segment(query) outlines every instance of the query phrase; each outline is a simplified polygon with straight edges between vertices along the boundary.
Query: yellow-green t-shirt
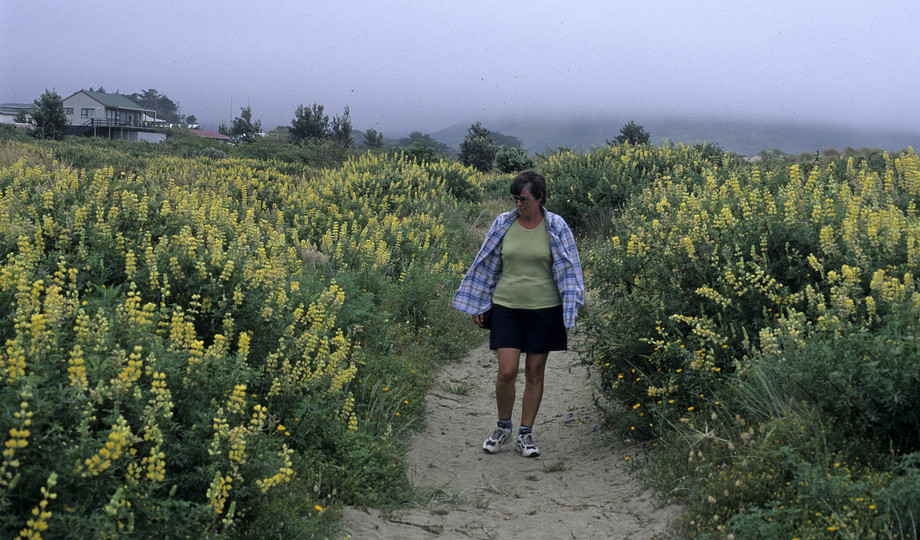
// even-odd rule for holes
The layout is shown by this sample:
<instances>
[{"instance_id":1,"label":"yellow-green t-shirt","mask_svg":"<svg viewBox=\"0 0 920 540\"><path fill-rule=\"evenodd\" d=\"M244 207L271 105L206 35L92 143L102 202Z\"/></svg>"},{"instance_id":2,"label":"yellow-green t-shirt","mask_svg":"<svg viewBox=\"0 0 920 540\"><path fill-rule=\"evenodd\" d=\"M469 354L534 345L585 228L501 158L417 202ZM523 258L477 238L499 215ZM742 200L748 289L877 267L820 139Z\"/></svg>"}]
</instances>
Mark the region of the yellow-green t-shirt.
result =
<instances>
[{"instance_id":1,"label":"yellow-green t-shirt","mask_svg":"<svg viewBox=\"0 0 920 540\"><path fill-rule=\"evenodd\" d=\"M525 230L516 220L507 231L502 241L501 255L502 261L502 273L493 293L493 303L515 309L541 309L561 305L561 299L552 274L552 256L545 218L534 230Z\"/></svg>"}]
</instances>

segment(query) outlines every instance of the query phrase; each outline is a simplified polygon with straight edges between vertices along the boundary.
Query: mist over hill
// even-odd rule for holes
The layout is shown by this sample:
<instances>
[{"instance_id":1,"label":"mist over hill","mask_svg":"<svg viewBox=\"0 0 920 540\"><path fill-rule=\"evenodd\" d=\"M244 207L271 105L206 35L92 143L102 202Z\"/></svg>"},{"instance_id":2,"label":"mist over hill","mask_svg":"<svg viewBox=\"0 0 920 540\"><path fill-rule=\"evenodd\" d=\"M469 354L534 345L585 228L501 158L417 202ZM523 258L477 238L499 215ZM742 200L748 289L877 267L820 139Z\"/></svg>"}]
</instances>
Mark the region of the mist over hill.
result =
<instances>
[{"instance_id":1,"label":"mist over hill","mask_svg":"<svg viewBox=\"0 0 920 540\"><path fill-rule=\"evenodd\" d=\"M812 153L832 147L839 151L849 148L870 148L891 151L905 150L909 145L920 150L920 126L917 131L865 129L837 126L805 125L750 121L681 120L655 120L643 121L637 117L636 123L644 127L651 135L653 144L659 144L665 140L690 144L705 143L715 144L725 151L750 156L766 150L778 150L789 154ZM617 136L621 127L632 119L595 117L560 120L544 119L508 119L482 122L483 126L493 131L518 137L524 144L525 149L532 154L561 147L584 150L603 145ZM431 134L432 137L455 149L459 147L473 121L456 124Z\"/></svg>"}]
</instances>

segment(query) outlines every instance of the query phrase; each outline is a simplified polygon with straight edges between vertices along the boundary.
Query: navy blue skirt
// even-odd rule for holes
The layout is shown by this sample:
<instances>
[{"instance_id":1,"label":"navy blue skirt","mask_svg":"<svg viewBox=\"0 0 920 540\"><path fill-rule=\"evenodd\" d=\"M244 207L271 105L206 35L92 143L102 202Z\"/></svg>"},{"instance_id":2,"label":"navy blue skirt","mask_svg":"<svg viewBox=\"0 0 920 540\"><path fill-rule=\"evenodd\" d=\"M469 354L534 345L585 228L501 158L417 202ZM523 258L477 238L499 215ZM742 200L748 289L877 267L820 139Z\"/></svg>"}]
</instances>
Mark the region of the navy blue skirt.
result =
<instances>
[{"instance_id":1,"label":"navy blue skirt","mask_svg":"<svg viewBox=\"0 0 920 540\"><path fill-rule=\"evenodd\" d=\"M516 309L493 304L490 334L490 349L510 348L519 349L523 352L544 353L567 350L567 333L564 323L562 306L540 309Z\"/></svg>"}]
</instances>

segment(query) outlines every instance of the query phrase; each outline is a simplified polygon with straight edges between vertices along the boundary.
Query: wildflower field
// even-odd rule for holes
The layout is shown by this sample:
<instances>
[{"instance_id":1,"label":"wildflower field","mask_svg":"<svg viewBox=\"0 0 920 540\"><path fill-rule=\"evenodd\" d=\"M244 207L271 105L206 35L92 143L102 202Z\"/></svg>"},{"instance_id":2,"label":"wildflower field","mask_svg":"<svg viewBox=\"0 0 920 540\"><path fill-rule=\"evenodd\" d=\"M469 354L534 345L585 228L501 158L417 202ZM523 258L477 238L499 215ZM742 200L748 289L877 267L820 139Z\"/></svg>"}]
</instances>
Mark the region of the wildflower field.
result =
<instances>
[{"instance_id":1,"label":"wildflower field","mask_svg":"<svg viewBox=\"0 0 920 540\"><path fill-rule=\"evenodd\" d=\"M478 174L457 164L437 163L423 166L398 158L358 157L337 168L310 170L296 176L279 171L285 165L264 161L156 156L131 160L136 170L77 169L56 161L57 155L88 153L94 162L123 159L123 153L74 142L44 144L5 142L0 173L0 400L3 452L0 462L0 536L34 538L324 536L335 530L338 509L343 503L396 504L410 493L403 465L402 435L416 421L432 363L465 352L471 330L445 307L477 241L467 225L481 191Z\"/></svg>"},{"instance_id":2,"label":"wildflower field","mask_svg":"<svg viewBox=\"0 0 920 540\"><path fill-rule=\"evenodd\" d=\"M612 179L618 170L656 167L654 178L643 178L641 192L634 189L584 258L594 301L581 328L588 341L585 353L607 404L608 417L633 440L645 441L651 479L662 492L684 503L688 510L680 525L682 536L701 538L917 538L920 527L920 294L917 271L920 263L920 159L911 149L898 155L851 155L832 160L748 163L697 148L605 148L590 156L593 163L614 163L592 177ZM597 181L590 197L622 191Z\"/></svg>"},{"instance_id":3,"label":"wildflower field","mask_svg":"<svg viewBox=\"0 0 920 540\"><path fill-rule=\"evenodd\" d=\"M28 142L0 139L0 535L37 538L182 537L326 537L336 534L342 504L399 505L414 497L404 468L405 435L418 424L432 368L461 354L484 336L448 304L488 225L506 195L509 175L481 174L451 161L418 163L403 156L352 153L342 157L305 160L82 141ZM673 533L700 538L916 538L920 524L920 282L920 158L911 151L748 163L709 145L607 146L582 152L561 149L535 157L549 184L548 207L572 224L581 247L590 301L579 321L577 340L605 417L633 447L644 478L687 509Z\"/></svg>"}]
</instances>

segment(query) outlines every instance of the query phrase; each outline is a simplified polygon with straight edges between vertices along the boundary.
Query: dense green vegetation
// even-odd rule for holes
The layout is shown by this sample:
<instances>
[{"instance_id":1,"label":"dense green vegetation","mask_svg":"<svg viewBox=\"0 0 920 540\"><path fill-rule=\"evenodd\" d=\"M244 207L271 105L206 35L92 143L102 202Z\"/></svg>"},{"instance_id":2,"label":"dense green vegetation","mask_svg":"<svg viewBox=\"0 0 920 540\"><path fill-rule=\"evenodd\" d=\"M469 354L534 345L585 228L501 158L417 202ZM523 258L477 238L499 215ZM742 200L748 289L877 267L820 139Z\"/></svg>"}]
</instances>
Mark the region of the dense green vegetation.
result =
<instances>
[{"instance_id":1,"label":"dense green vegetation","mask_svg":"<svg viewBox=\"0 0 920 540\"><path fill-rule=\"evenodd\" d=\"M608 404L608 416L629 438L646 444L650 476L660 490L686 504L688 511L681 524L681 536L723 538L916 538L920 506L920 417L915 410L920 398L920 293L917 273L920 262L920 159L912 151L875 160L853 158L801 163L765 162L751 165L701 148L613 147L579 158L590 174L588 201L606 196L618 206L608 233L587 251L586 267L595 301L581 327L588 341L585 360L591 365ZM572 191L573 215L591 206ZM558 167L564 175L573 169L572 161L560 160Z\"/></svg>"},{"instance_id":2,"label":"dense green vegetation","mask_svg":"<svg viewBox=\"0 0 920 540\"><path fill-rule=\"evenodd\" d=\"M292 167L275 161L223 158L167 155L178 148L79 141L40 144L8 141L0 149L0 340L0 431L5 450L0 464L0 528L4 537L41 534L47 537L325 537L335 530L341 504L401 504L413 496L403 465L403 435L416 424L432 367L463 353L476 335L445 305L477 240L464 224L476 214L480 177L459 165L440 162L423 166L402 158L356 156L337 168Z\"/></svg>"},{"instance_id":3,"label":"dense green vegetation","mask_svg":"<svg viewBox=\"0 0 920 540\"><path fill-rule=\"evenodd\" d=\"M266 136L223 147L176 131L160 145L91 140L31 141L0 129L0 340L0 439L0 523L5 536L36 532L48 536L162 536L330 535L342 504L400 505L414 497L404 471L404 435L417 425L433 366L462 354L479 336L448 306L448 299L479 244L470 223L507 190L508 173L481 173L419 147L416 155L359 152L326 139L295 146ZM833 154L748 163L709 145L634 145L627 143L583 152L561 149L532 158L550 181L547 207L565 217L580 239L590 301L577 328L603 413L636 452L649 483L687 509L673 534L684 538L914 538L920 516L920 364L917 266L920 262L920 158L914 154ZM511 170L527 156L512 154L505 160Z\"/></svg>"}]
</instances>

